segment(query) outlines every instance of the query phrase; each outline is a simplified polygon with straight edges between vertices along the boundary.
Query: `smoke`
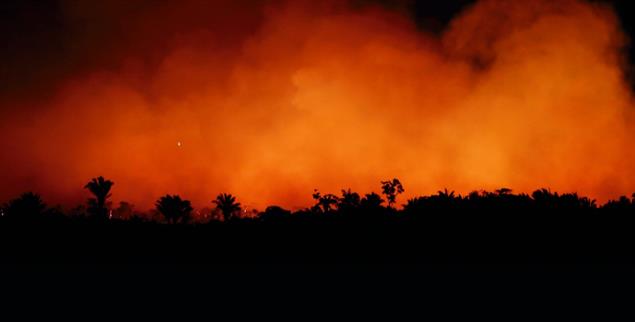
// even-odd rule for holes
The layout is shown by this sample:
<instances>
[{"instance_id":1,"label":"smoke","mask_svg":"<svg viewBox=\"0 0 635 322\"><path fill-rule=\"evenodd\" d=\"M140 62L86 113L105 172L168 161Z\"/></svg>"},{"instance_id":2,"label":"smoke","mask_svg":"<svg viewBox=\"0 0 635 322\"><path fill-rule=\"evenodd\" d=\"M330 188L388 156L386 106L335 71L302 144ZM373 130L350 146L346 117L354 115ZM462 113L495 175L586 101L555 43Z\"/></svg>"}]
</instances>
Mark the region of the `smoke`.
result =
<instances>
[{"instance_id":1,"label":"smoke","mask_svg":"<svg viewBox=\"0 0 635 322\"><path fill-rule=\"evenodd\" d=\"M178 193L198 206L208 206L218 192L231 192L244 204L261 207L273 203L289 207L307 206L314 188L335 193L346 186L362 192L378 190L380 180L398 176L406 187L406 195L431 193L446 186L459 192L507 187L526 192L543 186L560 191L575 191L602 200L635 191L635 117L631 93L622 73L625 67L622 51L627 42L610 7L579 1L509 1L483 0L465 9L441 34L420 30L402 10L369 5L354 6L336 2L318 5L297 1L283 2L253 1L249 3L178 1L134 5L69 2L61 8L66 25L75 26L66 57L72 62L50 62L68 67L43 74L53 86L52 94L41 99L2 99L1 116L0 200L28 190L40 191L46 200L67 203L78 202L87 196L82 187L90 178L101 175L114 180L114 201L127 200L147 208L164 193Z\"/></svg>"}]
</instances>

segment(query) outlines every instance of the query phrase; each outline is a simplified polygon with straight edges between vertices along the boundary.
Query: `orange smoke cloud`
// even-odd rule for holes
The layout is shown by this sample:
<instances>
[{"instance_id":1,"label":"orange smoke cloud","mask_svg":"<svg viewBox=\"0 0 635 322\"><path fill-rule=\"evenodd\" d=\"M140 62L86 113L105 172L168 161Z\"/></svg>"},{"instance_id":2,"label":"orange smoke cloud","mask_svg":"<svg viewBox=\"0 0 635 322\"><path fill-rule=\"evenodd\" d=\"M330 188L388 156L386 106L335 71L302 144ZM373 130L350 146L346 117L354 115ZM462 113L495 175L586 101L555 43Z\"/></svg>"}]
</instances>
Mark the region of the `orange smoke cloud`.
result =
<instances>
[{"instance_id":1,"label":"orange smoke cloud","mask_svg":"<svg viewBox=\"0 0 635 322\"><path fill-rule=\"evenodd\" d=\"M120 26L128 36L103 50L118 60L116 67L90 69L59 81L54 97L23 107L28 113L2 112L0 149L5 152L0 162L0 199L4 200L28 189L40 192L51 202L75 202L87 197L82 187L89 178L102 175L115 181L114 201L127 200L147 208L162 194L177 192L199 206L210 206L212 198L221 191L235 193L244 204L260 207L272 203L293 207L309 205L312 188L335 192L346 186L362 192L376 190L381 179L397 177L406 185L406 197L448 187L464 193L471 190L507 187L526 192L544 186L560 191L575 191L602 200L635 191L635 117L631 92L623 77L624 63L621 53L626 41L610 8L581 1L506 1L483 0L463 11L441 35L420 31L406 15L376 7L351 8L343 4L311 6L294 1L287 3L260 3L247 13L223 0L205 9L175 1L138 14ZM90 19L92 11L70 6L67 14L75 19Z\"/></svg>"}]
</instances>

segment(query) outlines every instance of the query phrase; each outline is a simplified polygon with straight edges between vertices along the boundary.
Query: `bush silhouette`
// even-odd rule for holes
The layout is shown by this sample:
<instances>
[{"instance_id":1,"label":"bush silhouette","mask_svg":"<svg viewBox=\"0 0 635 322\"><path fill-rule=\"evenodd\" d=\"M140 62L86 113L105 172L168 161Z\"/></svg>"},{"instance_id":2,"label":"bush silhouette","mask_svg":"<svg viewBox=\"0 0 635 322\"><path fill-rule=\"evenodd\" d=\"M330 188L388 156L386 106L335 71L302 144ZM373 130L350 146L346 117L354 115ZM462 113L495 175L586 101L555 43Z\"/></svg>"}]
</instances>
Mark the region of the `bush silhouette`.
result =
<instances>
[{"instance_id":1,"label":"bush silhouette","mask_svg":"<svg viewBox=\"0 0 635 322\"><path fill-rule=\"evenodd\" d=\"M19 197L8 202L6 209L6 214L8 217L12 217L16 218L21 217L24 219L30 218L31 219L41 216L44 212L46 208L46 205L38 194L31 192L26 192Z\"/></svg>"},{"instance_id":2,"label":"bush silhouette","mask_svg":"<svg viewBox=\"0 0 635 322\"><path fill-rule=\"evenodd\" d=\"M134 205L130 203L125 201L121 201L120 203L119 201L119 207L118 207L112 212L114 213L113 217L117 219L121 219L126 220L131 219L134 215Z\"/></svg>"},{"instance_id":3,"label":"bush silhouette","mask_svg":"<svg viewBox=\"0 0 635 322\"><path fill-rule=\"evenodd\" d=\"M291 215L291 211L290 211L278 206L268 206L259 216L260 219L264 221L276 221L280 220L289 219Z\"/></svg>"}]
</instances>

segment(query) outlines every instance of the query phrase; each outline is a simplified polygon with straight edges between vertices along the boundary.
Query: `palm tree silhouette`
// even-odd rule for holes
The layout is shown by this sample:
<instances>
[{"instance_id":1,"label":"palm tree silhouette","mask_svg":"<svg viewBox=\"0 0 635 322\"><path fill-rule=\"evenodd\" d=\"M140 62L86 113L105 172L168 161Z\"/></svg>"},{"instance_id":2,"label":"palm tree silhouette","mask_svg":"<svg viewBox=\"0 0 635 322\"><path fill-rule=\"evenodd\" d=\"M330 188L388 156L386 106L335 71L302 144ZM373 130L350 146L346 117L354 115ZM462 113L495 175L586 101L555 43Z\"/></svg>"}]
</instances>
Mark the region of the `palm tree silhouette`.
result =
<instances>
[{"instance_id":1,"label":"palm tree silhouette","mask_svg":"<svg viewBox=\"0 0 635 322\"><path fill-rule=\"evenodd\" d=\"M211 201L216 204L216 208L222 212L224 221L228 221L233 218L236 213L241 211L241 204L236 202L236 198L230 194L222 193L217 196L215 200Z\"/></svg>"},{"instance_id":2,"label":"palm tree silhouette","mask_svg":"<svg viewBox=\"0 0 635 322\"><path fill-rule=\"evenodd\" d=\"M167 195L162 197L157 201L155 205L157 210L165 217L168 223L176 224L179 220L182 222L186 222L190 217L190 215L193 209L189 200L181 199L179 195L171 195Z\"/></svg>"},{"instance_id":3,"label":"palm tree silhouette","mask_svg":"<svg viewBox=\"0 0 635 322\"><path fill-rule=\"evenodd\" d=\"M108 216L106 206L106 200L111 196L110 191L115 182L107 180L100 176L98 178L94 178L85 185L84 188L89 190L96 198L90 198L88 202L89 204L89 211L93 213L96 217L101 218L107 218Z\"/></svg>"}]
</instances>

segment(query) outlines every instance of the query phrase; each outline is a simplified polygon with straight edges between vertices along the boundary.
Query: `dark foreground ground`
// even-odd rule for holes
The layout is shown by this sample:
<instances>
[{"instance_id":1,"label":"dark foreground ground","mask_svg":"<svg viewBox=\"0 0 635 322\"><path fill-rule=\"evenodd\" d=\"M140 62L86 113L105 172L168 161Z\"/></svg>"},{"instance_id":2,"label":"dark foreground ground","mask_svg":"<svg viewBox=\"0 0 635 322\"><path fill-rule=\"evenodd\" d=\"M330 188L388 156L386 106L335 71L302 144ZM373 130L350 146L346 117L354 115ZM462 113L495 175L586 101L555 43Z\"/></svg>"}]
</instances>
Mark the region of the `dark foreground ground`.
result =
<instances>
[{"instance_id":1,"label":"dark foreground ground","mask_svg":"<svg viewBox=\"0 0 635 322\"><path fill-rule=\"evenodd\" d=\"M61 217L24 220L0 218L0 270L39 271L102 271L139 273L224 271L229 272L332 271L580 271L633 271L633 214L631 209L593 209L582 211L550 210L479 212L439 210L422 213L383 212L371 213L298 215L193 225L171 225L147 222L111 221Z\"/></svg>"}]
</instances>

